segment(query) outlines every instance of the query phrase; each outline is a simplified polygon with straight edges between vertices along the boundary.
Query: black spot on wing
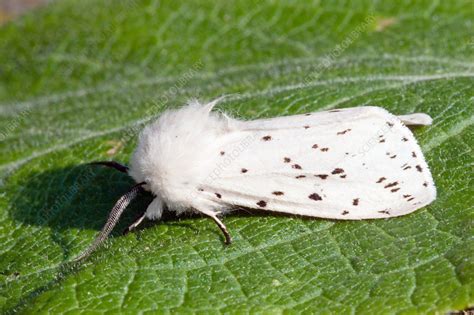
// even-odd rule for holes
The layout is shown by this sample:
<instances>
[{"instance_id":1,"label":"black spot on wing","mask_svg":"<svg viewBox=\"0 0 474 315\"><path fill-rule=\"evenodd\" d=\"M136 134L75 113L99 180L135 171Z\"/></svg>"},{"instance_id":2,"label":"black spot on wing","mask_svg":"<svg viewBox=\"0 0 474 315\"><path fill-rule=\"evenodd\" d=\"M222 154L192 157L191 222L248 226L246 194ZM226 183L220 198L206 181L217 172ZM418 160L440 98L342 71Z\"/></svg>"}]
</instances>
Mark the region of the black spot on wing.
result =
<instances>
[{"instance_id":1,"label":"black spot on wing","mask_svg":"<svg viewBox=\"0 0 474 315\"><path fill-rule=\"evenodd\" d=\"M393 127L395 125L392 123L387 121L386 123L389 127Z\"/></svg>"},{"instance_id":2,"label":"black spot on wing","mask_svg":"<svg viewBox=\"0 0 474 315\"><path fill-rule=\"evenodd\" d=\"M297 169L302 169L302 167L298 164L294 164L293 163L292 168Z\"/></svg>"},{"instance_id":3,"label":"black spot on wing","mask_svg":"<svg viewBox=\"0 0 474 315\"><path fill-rule=\"evenodd\" d=\"M311 127L307 125L304 126L305 129L309 129Z\"/></svg>"},{"instance_id":4,"label":"black spot on wing","mask_svg":"<svg viewBox=\"0 0 474 315\"><path fill-rule=\"evenodd\" d=\"M381 177L381 179L380 177L376 183L381 183L385 180L387 179L385 177Z\"/></svg>"},{"instance_id":5,"label":"black spot on wing","mask_svg":"<svg viewBox=\"0 0 474 315\"><path fill-rule=\"evenodd\" d=\"M390 188L395 186L398 185L398 182L394 182L390 183L383 187L386 188Z\"/></svg>"},{"instance_id":6,"label":"black spot on wing","mask_svg":"<svg viewBox=\"0 0 474 315\"><path fill-rule=\"evenodd\" d=\"M256 203L258 206L264 208L262 207L266 207L267 203L265 201L261 200Z\"/></svg>"},{"instance_id":7,"label":"black spot on wing","mask_svg":"<svg viewBox=\"0 0 474 315\"><path fill-rule=\"evenodd\" d=\"M284 192L280 191L273 191L272 194L277 196L281 196L284 195Z\"/></svg>"},{"instance_id":8,"label":"black spot on wing","mask_svg":"<svg viewBox=\"0 0 474 315\"><path fill-rule=\"evenodd\" d=\"M308 198L313 200L315 201L319 201L323 199L316 193L312 193L314 194L310 194L308 197Z\"/></svg>"},{"instance_id":9,"label":"black spot on wing","mask_svg":"<svg viewBox=\"0 0 474 315\"><path fill-rule=\"evenodd\" d=\"M249 171L248 170L244 168L242 168L241 171L241 173L245 173Z\"/></svg>"},{"instance_id":10,"label":"black spot on wing","mask_svg":"<svg viewBox=\"0 0 474 315\"><path fill-rule=\"evenodd\" d=\"M305 175L299 175L294 178L298 179L304 178L307 176Z\"/></svg>"},{"instance_id":11,"label":"black spot on wing","mask_svg":"<svg viewBox=\"0 0 474 315\"><path fill-rule=\"evenodd\" d=\"M324 148L319 149L323 152L326 152L330 149L326 147Z\"/></svg>"},{"instance_id":12,"label":"black spot on wing","mask_svg":"<svg viewBox=\"0 0 474 315\"><path fill-rule=\"evenodd\" d=\"M324 180L325 179L330 175L324 174L318 174L313 176L318 177Z\"/></svg>"},{"instance_id":13,"label":"black spot on wing","mask_svg":"<svg viewBox=\"0 0 474 315\"><path fill-rule=\"evenodd\" d=\"M392 193L397 191L401 189L399 188L393 188L395 189L391 189L391 191Z\"/></svg>"},{"instance_id":14,"label":"black spot on wing","mask_svg":"<svg viewBox=\"0 0 474 315\"><path fill-rule=\"evenodd\" d=\"M418 156L416 154L413 150L412 155L412 157L415 158Z\"/></svg>"},{"instance_id":15,"label":"black spot on wing","mask_svg":"<svg viewBox=\"0 0 474 315\"><path fill-rule=\"evenodd\" d=\"M287 157L284 157L283 161L285 162L283 163L290 163L291 161L291 159Z\"/></svg>"},{"instance_id":16,"label":"black spot on wing","mask_svg":"<svg viewBox=\"0 0 474 315\"><path fill-rule=\"evenodd\" d=\"M354 200L353 198L353 203L351 203L355 206L358 206L359 202L359 198L355 198Z\"/></svg>"},{"instance_id":17,"label":"black spot on wing","mask_svg":"<svg viewBox=\"0 0 474 315\"><path fill-rule=\"evenodd\" d=\"M342 211L341 215L345 215L349 214L349 211L345 210L343 211Z\"/></svg>"},{"instance_id":18,"label":"black spot on wing","mask_svg":"<svg viewBox=\"0 0 474 315\"><path fill-rule=\"evenodd\" d=\"M261 138L263 141L269 141L273 138L269 135L265 136Z\"/></svg>"},{"instance_id":19,"label":"black spot on wing","mask_svg":"<svg viewBox=\"0 0 474 315\"><path fill-rule=\"evenodd\" d=\"M382 211L377 211L380 213L389 215L390 214L388 210L380 210Z\"/></svg>"},{"instance_id":20,"label":"black spot on wing","mask_svg":"<svg viewBox=\"0 0 474 315\"><path fill-rule=\"evenodd\" d=\"M330 173L334 175L336 174L340 174L344 173L344 170L341 168L336 168Z\"/></svg>"},{"instance_id":21,"label":"black spot on wing","mask_svg":"<svg viewBox=\"0 0 474 315\"><path fill-rule=\"evenodd\" d=\"M218 193L215 193L216 197L220 199L222 198L222 195Z\"/></svg>"},{"instance_id":22,"label":"black spot on wing","mask_svg":"<svg viewBox=\"0 0 474 315\"><path fill-rule=\"evenodd\" d=\"M418 172L422 172L422 167L420 165L416 165L416 168Z\"/></svg>"},{"instance_id":23,"label":"black spot on wing","mask_svg":"<svg viewBox=\"0 0 474 315\"><path fill-rule=\"evenodd\" d=\"M423 185L424 187L428 187L428 182L424 182Z\"/></svg>"},{"instance_id":24,"label":"black spot on wing","mask_svg":"<svg viewBox=\"0 0 474 315\"><path fill-rule=\"evenodd\" d=\"M350 129L345 129L345 130L338 132L337 131L337 135L343 135L352 130Z\"/></svg>"},{"instance_id":25,"label":"black spot on wing","mask_svg":"<svg viewBox=\"0 0 474 315\"><path fill-rule=\"evenodd\" d=\"M220 155L223 156L225 153L225 151L220 151Z\"/></svg>"},{"instance_id":26,"label":"black spot on wing","mask_svg":"<svg viewBox=\"0 0 474 315\"><path fill-rule=\"evenodd\" d=\"M403 142L407 142L409 140L405 137L403 137L402 140Z\"/></svg>"},{"instance_id":27,"label":"black spot on wing","mask_svg":"<svg viewBox=\"0 0 474 315\"><path fill-rule=\"evenodd\" d=\"M317 149L319 147L318 144L313 144L312 148L315 149Z\"/></svg>"}]
</instances>

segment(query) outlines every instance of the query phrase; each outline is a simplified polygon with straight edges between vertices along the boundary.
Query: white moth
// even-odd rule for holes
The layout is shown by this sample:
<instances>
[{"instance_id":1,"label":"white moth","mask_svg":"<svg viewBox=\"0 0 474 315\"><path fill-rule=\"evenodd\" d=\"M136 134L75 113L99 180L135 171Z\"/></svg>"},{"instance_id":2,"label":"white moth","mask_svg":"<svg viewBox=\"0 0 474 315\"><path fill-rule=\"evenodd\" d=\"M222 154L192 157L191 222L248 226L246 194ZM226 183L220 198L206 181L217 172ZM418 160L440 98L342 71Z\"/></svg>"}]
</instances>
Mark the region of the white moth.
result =
<instances>
[{"instance_id":1,"label":"white moth","mask_svg":"<svg viewBox=\"0 0 474 315\"><path fill-rule=\"evenodd\" d=\"M109 234L125 208L141 189L151 192L155 197L142 217L129 227L130 231L140 224L144 218L156 220L161 217L164 206L179 214L185 211L194 211L212 218L223 232L227 243L231 242L230 234L218 216L238 207L242 207L314 217L347 220L386 218L405 215L431 203L436 197L436 190L430 171L419 146L407 125L430 125L432 120L426 113L396 116L379 107L362 107L338 109L315 113L249 121L238 120L212 110L219 100L203 105L194 100L182 108L169 110L142 131L129 169L115 162L98 162L94 163L113 167L127 173L138 183L125 195L121 197L110 213L108 221L92 246L77 259L87 257Z\"/></svg>"}]
</instances>

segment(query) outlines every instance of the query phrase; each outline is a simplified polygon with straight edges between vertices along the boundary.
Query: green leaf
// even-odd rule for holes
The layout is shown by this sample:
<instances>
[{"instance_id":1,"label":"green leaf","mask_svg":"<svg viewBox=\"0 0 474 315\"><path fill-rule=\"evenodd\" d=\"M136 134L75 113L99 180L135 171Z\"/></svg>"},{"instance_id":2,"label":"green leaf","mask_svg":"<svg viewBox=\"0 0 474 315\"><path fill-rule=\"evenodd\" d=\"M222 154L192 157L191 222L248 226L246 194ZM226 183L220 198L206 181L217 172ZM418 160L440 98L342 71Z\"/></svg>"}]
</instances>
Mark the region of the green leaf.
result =
<instances>
[{"instance_id":1,"label":"green leaf","mask_svg":"<svg viewBox=\"0 0 474 315\"><path fill-rule=\"evenodd\" d=\"M368 1L321 3L281 1L198 2L146 1L63 1L55 2L0 28L0 170L2 178L0 200L0 307L4 312L53 313L65 312L134 313L147 311L201 313L294 312L405 314L436 313L462 309L474 303L473 179L474 113L473 11L471 1L385 3ZM59 267L86 248L102 226L113 203L133 184L131 178L108 169L86 167L83 163L104 158L127 162L135 145L137 130L167 107L178 106L193 96L206 101L224 94L232 94L219 108L246 119L285 115L338 107L379 105L397 114L425 112L435 118L432 126L415 130L438 187L438 199L430 206L400 218L352 222L250 214L230 215L223 219L233 235L234 243L227 248L214 222L200 217L169 217L138 232L123 236L119 232L144 210L150 198L145 196L133 204L109 241L78 269L66 271Z\"/></svg>"}]
</instances>

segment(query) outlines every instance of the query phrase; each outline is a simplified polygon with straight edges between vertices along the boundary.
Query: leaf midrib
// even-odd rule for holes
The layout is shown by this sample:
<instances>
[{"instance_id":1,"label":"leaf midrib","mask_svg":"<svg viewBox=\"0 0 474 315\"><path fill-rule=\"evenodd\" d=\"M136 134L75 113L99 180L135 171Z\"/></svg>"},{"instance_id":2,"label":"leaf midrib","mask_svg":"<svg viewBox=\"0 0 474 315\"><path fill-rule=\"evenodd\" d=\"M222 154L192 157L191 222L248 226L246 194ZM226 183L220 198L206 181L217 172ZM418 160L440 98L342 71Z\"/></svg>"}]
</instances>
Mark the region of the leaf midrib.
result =
<instances>
[{"instance_id":1,"label":"leaf midrib","mask_svg":"<svg viewBox=\"0 0 474 315\"><path fill-rule=\"evenodd\" d=\"M107 92L120 92L125 88L135 88L143 86L151 86L163 83L175 82L185 74L184 72L176 75L162 77L158 76L154 76L146 78L112 84L105 84L93 87L67 91L56 94L45 96L38 96L26 101L0 104L0 114L6 112L14 112L29 108L48 104L65 100L69 98L76 98L85 97L93 94ZM251 70L268 70L275 67L286 66L309 65L319 61L324 61L327 57L304 57L281 60L265 63L258 63L245 65L231 66L211 72L207 72L199 71L191 80L212 79L216 79L228 75ZM332 65L344 64L354 62L362 63L368 60L385 60L409 62L428 62L444 64L455 67L461 67L470 70L474 68L474 63L467 60L454 60L447 58L423 55L415 57L389 54L385 54L381 56L363 56L339 58Z\"/></svg>"}]
</instances>

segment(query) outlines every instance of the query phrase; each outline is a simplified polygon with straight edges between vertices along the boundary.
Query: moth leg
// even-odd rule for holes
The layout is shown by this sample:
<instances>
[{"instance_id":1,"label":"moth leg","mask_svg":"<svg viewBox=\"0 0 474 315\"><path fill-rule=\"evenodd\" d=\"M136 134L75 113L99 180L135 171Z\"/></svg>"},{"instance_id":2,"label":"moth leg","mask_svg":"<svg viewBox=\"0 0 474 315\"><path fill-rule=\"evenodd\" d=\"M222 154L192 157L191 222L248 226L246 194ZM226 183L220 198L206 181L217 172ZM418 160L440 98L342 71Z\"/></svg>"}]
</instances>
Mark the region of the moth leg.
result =
<instances>
[{"instance_id":1,"label":"moth leg","mask_svg":"<svg viewBox=\"0 0 474 315\"><path fill-rule=\"evenodd\" d=\"M133 223L127 228L123 231L123 233L124 235L136 229L142 222L146 217L146 212L141 216Z\"/></svg>"},{"instance_id":2,"label":"moth leg","mask_svg":"<svg viewBox=\"0 0 474 315\"><path fill-rule=\"evenodd\" d=\"M225 244L228 245L232 243L232 239L230 234L227 228L219 218L218 218L216 213L212 211L198 209L198 211L203 214L204 214L214 220L214 221L218 226L224 235L225 239Z\"/></svg>"},{"instance_id":3,"label":"moth leg","mask_svg":"<svg viewBox=\"0 0 474 315\"><path fill-rule=\"evenodd\" d=\"M396 116L407 126L420 126L431 125L432 123L432 119L429 115L422 113L416 113L412 114Z\"/></svg>"},{"instance_id":4,"label":"moth leg","mask_svg":"<svg viewBox=\"0 0 474 315\"><path fill-rule=\"evenodd\" d=\"M224 235L225 239L225 243L226 245L230 245L232 243L232 239L231 236L226 227L219 218L218 219L216 215L212 216L211 217L219 227Z\"/></svg>"}]
</instances>

